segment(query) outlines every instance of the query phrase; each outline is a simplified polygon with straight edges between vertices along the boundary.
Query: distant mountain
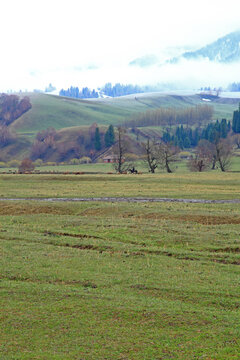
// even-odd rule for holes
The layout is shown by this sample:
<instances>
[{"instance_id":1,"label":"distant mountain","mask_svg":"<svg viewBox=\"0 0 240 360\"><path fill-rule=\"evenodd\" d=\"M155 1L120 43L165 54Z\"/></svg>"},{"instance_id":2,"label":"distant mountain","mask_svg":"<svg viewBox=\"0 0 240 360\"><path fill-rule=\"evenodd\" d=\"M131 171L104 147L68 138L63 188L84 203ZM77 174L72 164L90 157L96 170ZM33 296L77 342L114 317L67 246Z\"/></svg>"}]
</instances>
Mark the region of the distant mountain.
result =
<instances>
[{"instance_id":1,"label":"distant mountain","mask_svg":"<svg viewBox=\"0 0 240 360\"><path fill-rule=\"evenodd\" d=\"M197 50L191 51L187 51L183 52L178 48L174 48L175 54L172 56L166 57L167 53L163 53L164 56L146 55L142 57L135 59L129 63L130 66L147 67L154 65L162 65L165 63L178 63L180 59L195 60L201 58L206 58L212 61L223 63L230 63L240 61L240 30L238 30L218 39L214 42L203 47ZM163 59L160 60L161 56Z\"/></svg>"},{"instance_id":2,"label":"distant mountain","mask_svg":"<svg viewBox=\"0 0 240 360\"><path fill-rule=\"evenodd\" d=\"M138 58L135 59L129 63L130 66L134 66L145 67L151 66L157 64L159 62L158 58L154 55L145 55L145 56Z\"/></svg>"},{"instance_id":3,"label":"distant mountain","mask_svg":"<svg viewBox=\"0 0 240 360\"><path fill-rule=\"evenodd\" d=\"M237 61L240 61L240 31L236 31L231 33L204 47L196 51L191 51L183 53L181 57L187 59L197 59L201 57L203 58L207 58L211 61L215 61L221 63L229 63ZM170 62L176 62L180 58L175 58Z\"/></svg>"}]
</instances>

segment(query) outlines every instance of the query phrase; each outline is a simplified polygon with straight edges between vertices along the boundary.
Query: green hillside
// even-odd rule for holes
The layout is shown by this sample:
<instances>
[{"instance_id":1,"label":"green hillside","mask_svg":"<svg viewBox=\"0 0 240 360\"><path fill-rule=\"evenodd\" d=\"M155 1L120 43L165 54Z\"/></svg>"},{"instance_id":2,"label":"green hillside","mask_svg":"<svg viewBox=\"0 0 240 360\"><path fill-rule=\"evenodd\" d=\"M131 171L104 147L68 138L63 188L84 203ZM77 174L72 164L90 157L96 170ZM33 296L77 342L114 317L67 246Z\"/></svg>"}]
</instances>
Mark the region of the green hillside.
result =
<instances>
[{"instance_id":1,"label":"green hillside","mask_svg":"<svg viewBox=\"0 0 240 360\"><path fill-rule=\"evenodd\" d=\"M21 159L30 154L31 145L35 137L38 132L51 127L58 131L58 139L59 143L64 141L68 142L76 142L75 137L81 132L87 132L86 128L95 123L102 128L110 124L117 125L122 123L130 119L135 115L151 110L157 109L161 107L181 109L207 103L200 95L177 95L158 93L139 94L120 97L118 98L111 98L88 100L82 100L43 94L29 93L20 95L22 96L28 95L33 107L12 123L9 127L17 135L12 143L6 146L1 148L0 157L0 161L8 161L12 159ZM214 107L214 113L213 120L224 118L231 120L233 111L238 108L239 99L213 98L208 103ZM143 139L147 136L159 137L162 131L161 127L148 126L139 129L139 135Z\"/></svg>"},{"instance_id":2,"label":"green hillside","mask_svg":"<svg viewBox=\"0 0 240 360\"><path fill-rule=\"evenodd\" d=\"M36 94L30 93L29 95L32 105L32 109L23 115L10 126L19 133L23 133L27 135L32 135L41 130L51 127L58 129L75 126L90 125L95 122L102 125L106 125L111 124L116 125L128 119L134 114L161 107L171 107L180 108L192 106L205 103L199 95L186 96L161 94L157 93L147 94L140 94L115 98L88 100L84 100L74 99L43 94ZM215 113L214 119L225 117L231 120L233 111L237 106L239 99L217 99L209 104L214 105Z\"/></svg>"}]
</instances>

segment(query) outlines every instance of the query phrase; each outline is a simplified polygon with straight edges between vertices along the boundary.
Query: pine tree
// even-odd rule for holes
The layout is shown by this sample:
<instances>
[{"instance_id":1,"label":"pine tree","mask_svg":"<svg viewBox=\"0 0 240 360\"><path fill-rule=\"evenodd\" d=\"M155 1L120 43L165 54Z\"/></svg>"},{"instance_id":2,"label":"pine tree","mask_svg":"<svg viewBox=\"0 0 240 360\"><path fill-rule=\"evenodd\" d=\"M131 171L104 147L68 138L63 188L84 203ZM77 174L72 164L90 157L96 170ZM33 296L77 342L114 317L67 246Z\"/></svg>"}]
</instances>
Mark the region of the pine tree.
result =
<instances>
[{"instance_id":1,"label":"pine tree","mask_svg":"<svg viewBox=\"0 0 240 360\"><path fill-rule=\"evenodd\" d=\"M105 146L108 147L112 146L114 144L115 140L114 130L113 125L110 125L108 128L108 129L105 134L104 140L105 142Z\"/></svg>"},{"instance_id":2,"label":"pine tree","mask_svg":"<svg viewBox=\"0 0 240 360\"><path fill-rule=\"evenodd\" d=\"M227 136L227 131L228 133L227 128L227 123L226 119L222 119L222 120L220 124L220 130L221 136L222 138L226 138Z\"/></svg>"}]
</instances>

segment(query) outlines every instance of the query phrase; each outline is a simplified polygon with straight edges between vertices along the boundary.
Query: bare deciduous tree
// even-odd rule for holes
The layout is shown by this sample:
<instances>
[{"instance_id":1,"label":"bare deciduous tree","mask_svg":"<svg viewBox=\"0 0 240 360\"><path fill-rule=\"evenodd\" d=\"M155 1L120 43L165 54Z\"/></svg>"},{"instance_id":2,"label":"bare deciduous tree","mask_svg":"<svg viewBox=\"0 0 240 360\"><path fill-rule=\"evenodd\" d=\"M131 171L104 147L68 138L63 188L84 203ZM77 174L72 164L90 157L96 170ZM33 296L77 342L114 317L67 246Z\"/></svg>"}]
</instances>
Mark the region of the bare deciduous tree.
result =
<instances>
[{"instance_id":1,"label":"bare deciduous tree","mask_svg":"<svg viewBox=\"0 0 240 360\"><path fill-rule=\"evenodd\" d=\"M149 170L149 172L154 173L157 167L157 162L155 152L156 154L155 144L148 139L146 143L144 145L143 143L144 157L144 162L147 166Z\"/></svg>"},{"instance_id":2,"label":"bare deciduous tree","mask_svg":"<svg viewBox=\"0 0 240 360\"><path fill-rule=\"evenodd\" d=\"M232 139L233 145L236 145L237 149L240 149L240 134L234 134L236 135L232 136Z\"/></svg>"},{"instance_id":3,"label":"bare deciduous tree","mask_svg":"<svg viewBox=\"0 0 240 360\"><path fill-rule=\"evenodd\" d=\"M229 140L230 139L220 139L219 141L215 143L215 148L216 160L219 165L220 169L224 172L229 169L229 168L231 165L231 160L233 153L232 145L231 144Z\"/></svg>"},{"instance_id":4,"label":"bare deciduous tree","mask_svg":"<svg viewBox=\"0 0 240 360\"><path fill-rule=\"evenodd\" d=\"M18 169L19 173L24 173L31 172L33 171L35 167L31 159L25 158L27 159L22 160L22 161Z\"/></svg>"},{"instance_id":5,"label":"bare deciduous tree","mask_svg":"<svg viewBox=\"0 0 240 360\"><path fill-rule=\"evenodd\" d=\"M128 157L127 159L128 148L129 148L127 140L125 136L125 131L126 130L121 127L119 127L118 126L116 139L117 141L113 149L113 153L115 157L115 161L113 164L114 169L119 173L123 173L129 170L132 166L132 164L130 164Z\"/></svg>"},{"instance_id":6,"label":"bare deciduous tree","mask_svg":"<svg viewBox=\"0 0 240 360\"><path fill-rule=\"evenodd\" d=\"M201 172L206 170L209 169L213 160L213 156L214 148L213 144L206 140L201 140L196 148L195 154L193 158L191 158L188 162L188 168L192 171L197 171Z\"/></svg>"},{"instance_id":7,"label":"bare deciduous tree","mask_svg":"<svg viewBox=\"0 0 240 360\"><path fill-rule=\"evenodd\" d=\"M174 146L170 143L166 143L162 142L160 143L155 145L156 153L157 164L158 164L160 168L165 169L168 173L172 173L174 170L174 164L178 159L179 148L175 146Z\"/></svg>"}]
</instances>

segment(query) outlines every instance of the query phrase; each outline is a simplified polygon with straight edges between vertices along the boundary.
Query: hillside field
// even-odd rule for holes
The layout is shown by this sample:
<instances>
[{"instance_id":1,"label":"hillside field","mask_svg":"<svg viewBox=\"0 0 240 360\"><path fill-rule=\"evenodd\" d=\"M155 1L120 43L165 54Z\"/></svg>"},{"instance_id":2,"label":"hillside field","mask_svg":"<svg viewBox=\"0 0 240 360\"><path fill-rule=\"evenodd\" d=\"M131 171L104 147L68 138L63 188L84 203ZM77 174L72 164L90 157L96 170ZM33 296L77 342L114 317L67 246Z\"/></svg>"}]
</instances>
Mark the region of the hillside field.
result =
<instances>
[{"instance_id":1,"label":"hillside field","mask_svg":"<svg viewBox=\"0 0 240 360\"><path fill-rule=\"evenodd\" d=\"M239 358L240 319L239 310L239 280L240 250L239 232L240 216L239 204L132 203L102 202L47 202L23 201L1 201L0 212L0 305L1 313L0 342L0 358L6 360L68 360L131 359L142 360L165 359L188 360L197 359L220 360ZM231 199L239 197L240 181L238 173L210 173L197 174L93 175L72 176L68 175L0 175L0 196L7 198L101 196L155 196L210 199Z\"/></svg>"},{"instance_id":2,"label":"hillside field","mask_svg":"<svg viewBox=\"0 0 240 360\"><path fill-rule=\"evenodd\" d=\"M76 141L79 132L83 131L96 122L102 131L106 131L107 126L110 124L117 126L122 124L136 115L147 111L156 109L160 107L180 109L201 104L206 104L201 95L178 95L157 93L130 95L117 98L112 98L89 100L82 100L45 94L27 93L20 96L30 96L32 108L12 123L9 127L15 136L11 143L0 150L0 161L8 161L14 159L21 160L26 157L30 157L31 146L37 133L48 128L55 128L58 133L58 142L66 142ZM207 104L212 104L214 108L214 113L213 120L225 118L232 120L233 111L238 108L239 99L219 98L213 100ZM143 140L149 135L162 135L162 127L154 127L150 126L139 129ZM48 161L57 161L57 153L52 155Z\"/></svg>"},{"instance_id":3,"label":"hillside field","mask_svg":"<svg viewBox=\"0 0 240 360\"><path fill-rule=\"evenodd\" d=\"M59 129L77 126L91 125L93 123L100 125L119 125L134 114L161 107L172 107L179 108L192 106L206 103L197 95L188 96L166 95L155 93L150 94L145 94L134 96L126 96L117 98L113 98L89 100L82 100L43 94L27 94L30 98L32 105L32 109L23 115L12 124L12 128L16 131L23 134L30 135L44 129L51 127ZM223 118L232 119L232 113L238 106L239 99L226 99L222 98L212 102L215 110L214 118Z\"/></svg>"}]
</instances>

